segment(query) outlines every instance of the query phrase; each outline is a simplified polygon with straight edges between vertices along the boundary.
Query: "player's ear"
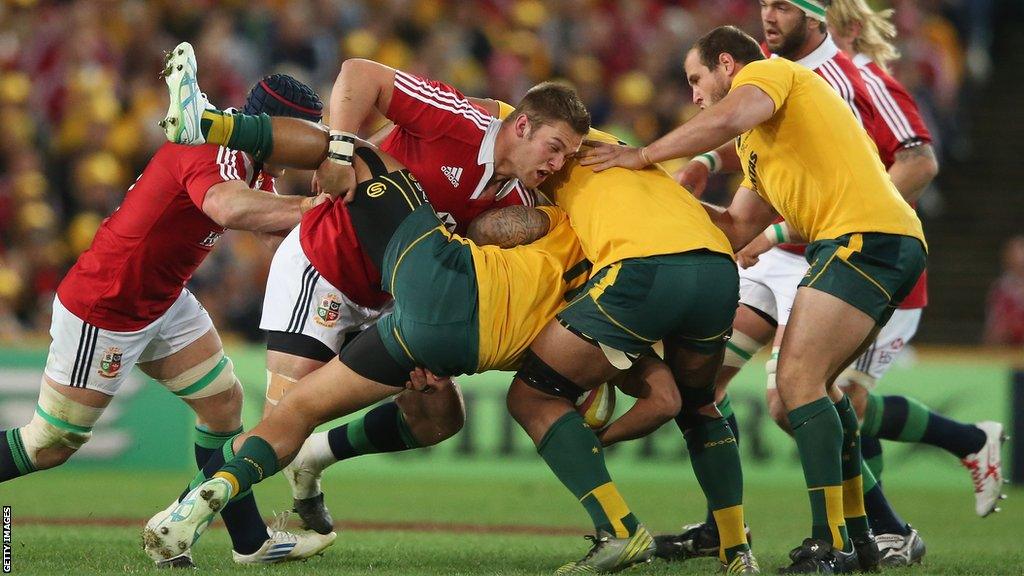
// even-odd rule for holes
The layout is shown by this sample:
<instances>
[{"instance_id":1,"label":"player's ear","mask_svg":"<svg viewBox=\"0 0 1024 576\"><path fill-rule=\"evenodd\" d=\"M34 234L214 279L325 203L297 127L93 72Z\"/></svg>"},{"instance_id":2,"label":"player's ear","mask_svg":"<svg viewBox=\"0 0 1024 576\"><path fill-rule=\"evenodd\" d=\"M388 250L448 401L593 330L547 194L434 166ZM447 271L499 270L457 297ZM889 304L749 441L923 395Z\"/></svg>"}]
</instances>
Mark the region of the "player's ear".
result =
<instances>
[{"instance_id":1,"label":"player's ear","mask_svg":"<svg viewBox=\"0 0 1024 576\"><path fill-rule=\"evenodd\" d=\"M736 64L735 60L731 54L724 52L719 55L719 65L723 67L725 72L728 76L732 76Z\"/></svg>"},{"instance_id":2,"label":"player's ear","mask_svg":"<svg viewBox=\"0 0 1024 576\"><path fill-rule=\"evenodd\" d=\"M526 114L521 114L515 119L514 126L516 136L523 138L528 137L530 130L530 124Z\"/></svg>"}]
</instances>

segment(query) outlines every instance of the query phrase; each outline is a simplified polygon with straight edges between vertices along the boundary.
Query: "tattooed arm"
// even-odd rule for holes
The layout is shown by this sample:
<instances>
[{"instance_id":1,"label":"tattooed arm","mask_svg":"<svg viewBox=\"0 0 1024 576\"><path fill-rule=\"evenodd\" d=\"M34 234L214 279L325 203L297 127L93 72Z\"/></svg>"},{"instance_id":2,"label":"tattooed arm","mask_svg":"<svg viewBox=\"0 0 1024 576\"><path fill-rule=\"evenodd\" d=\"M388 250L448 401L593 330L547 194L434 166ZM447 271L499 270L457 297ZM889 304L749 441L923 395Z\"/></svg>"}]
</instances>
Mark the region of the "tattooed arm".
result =
<instances>
[{"instance_id":1,"label":"tattooed arm","mask_svg":"<svg viewBox=\"0 0 1024 576\"><path fill-rule=\"evenodd\" d=\"M495 245L501 248L508 248L533 242L543 236L549 231L550 223L549 218L540 210L525 206L511 206L490 210L482 214L473 220L468 227L467 238L479 245Z\"/></svg>"},{"instance_id":2,"label":"tattooed arm","mask_svg":"<svg viewBox=\"0 0 1024 576\"><path fill-rule=\"evenodd\" d=\"M916 201L938 173L938 166L933 147L929 144L923 144L902 149L895 153L895 161L889 170L890 177L900 193L908 202L912 203Z\"/></svg>"}]
</instances>

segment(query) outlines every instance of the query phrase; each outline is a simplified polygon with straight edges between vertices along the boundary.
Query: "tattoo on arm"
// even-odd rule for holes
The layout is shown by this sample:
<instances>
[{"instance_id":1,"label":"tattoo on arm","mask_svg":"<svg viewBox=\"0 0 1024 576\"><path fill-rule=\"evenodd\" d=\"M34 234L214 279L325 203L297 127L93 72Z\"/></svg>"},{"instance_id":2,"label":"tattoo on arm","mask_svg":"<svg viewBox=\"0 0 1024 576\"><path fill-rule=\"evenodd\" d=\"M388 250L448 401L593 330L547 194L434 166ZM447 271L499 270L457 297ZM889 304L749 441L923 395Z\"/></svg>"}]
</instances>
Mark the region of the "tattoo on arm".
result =
<instances>
[{"instance_id":1,"label":"tattoo on arm","mask_svg":"<svg viewBox=\"0 0 1024 576\"><path fill-rule=\"evenodd\" d=\"M550 224L548 217L541 211L531 207L523 206L511 206L492 210L480 215L469 224L467 237L479 245L495 245L502 248L507 248L530 243L545 235L548 231Z\"/></svg>"},{"instance_id":2,"label":"tattoo on arm","mask_svg":"<svg viewBox=\"0 0 1024 576\"><path fill-rule=\"evenodd\" d=\"M908 148L904 148L897 151L894 156L895 160L904 161L916 159L921 157L928 158L935 161L936 159L933 147L929 144L920 144Z\"/></svg>"}]
</instances>

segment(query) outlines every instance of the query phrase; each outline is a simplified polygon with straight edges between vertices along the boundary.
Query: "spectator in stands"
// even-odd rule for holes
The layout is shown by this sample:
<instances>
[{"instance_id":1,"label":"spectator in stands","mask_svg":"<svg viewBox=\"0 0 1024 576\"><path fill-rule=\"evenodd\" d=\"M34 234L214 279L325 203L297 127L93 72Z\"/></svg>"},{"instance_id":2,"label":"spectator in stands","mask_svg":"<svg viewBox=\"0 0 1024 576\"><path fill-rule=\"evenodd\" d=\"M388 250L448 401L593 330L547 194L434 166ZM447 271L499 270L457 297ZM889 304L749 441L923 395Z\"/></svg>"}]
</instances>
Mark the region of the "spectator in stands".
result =
<instances>
[{"instance_id":1,"label":"spectator in stands","mask_svg":"<svg viewBox=\"0 0 1024 576\"><path fill-rule=\"evenodd\" d=\"M992 345L1024 345L1024 235L1010 238L1003 247L1003 273L993 284L989 294L984 336L984 343Z\"/></svg>"}]
</instances>

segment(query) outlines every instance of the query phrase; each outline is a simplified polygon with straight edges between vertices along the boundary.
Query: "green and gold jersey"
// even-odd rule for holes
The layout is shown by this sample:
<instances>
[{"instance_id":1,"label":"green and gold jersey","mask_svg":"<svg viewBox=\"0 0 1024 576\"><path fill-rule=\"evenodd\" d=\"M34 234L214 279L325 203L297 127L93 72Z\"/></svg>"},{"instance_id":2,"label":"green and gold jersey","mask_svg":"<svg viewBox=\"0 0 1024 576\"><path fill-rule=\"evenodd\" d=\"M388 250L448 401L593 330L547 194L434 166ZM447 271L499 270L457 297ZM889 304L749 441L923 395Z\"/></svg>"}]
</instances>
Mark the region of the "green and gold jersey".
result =
<instances>
[{"instance_id":1,"label":"green and gold jersey","mask_svg":"<svg viewBox=\"0 0 1024 576\"><path fill-rule=\"evenodd\" d=\"M456 236L451 237L466 243L471 250L478 290L479 310L479 351L477 372L514 369L522 355L543 328L567 303L566 295L586 282L590 267L565 212L558 207L537 207L551 219L548 234L530 244L504 249L493 246L481 246Z\"/></svg>"},{"instance_id":2,"label":"green and gold jersey","mask_svg":"<svg viewBox=\"0 0 1024 576\"><path fill-rule=\"evenodd\" d=\"M776 111L772 118L740 136L736 145L745 177L743 186L753 190L772 206L798 233L810 242L836 238L845 234L875 232L910 236L925 242L920 220L896 189L881 162L874 144L846 104L824 80L811 70L782 58L747 63L734 79L731 90L746 85L756 86L773 100Z\"/></svg>"},{"instance_id":3,"label":"green and gold jersey","mask_svg":"<svg viewBox=\"0 0 1024 576\"><path fill-rule=\"evenodd\" d=\"M539 188L567 212L586 255L593 263L595 272L622 260L703 250L725 254L732 257L732 250L724 233L713 224L705 210L696 199L659 166L655 165L641 170L614 168L599 173L571 159L559 172L550 176ZM614 136L592 129L587 139L613 143L619 142Z\"/></svg>"}]
</instances>

